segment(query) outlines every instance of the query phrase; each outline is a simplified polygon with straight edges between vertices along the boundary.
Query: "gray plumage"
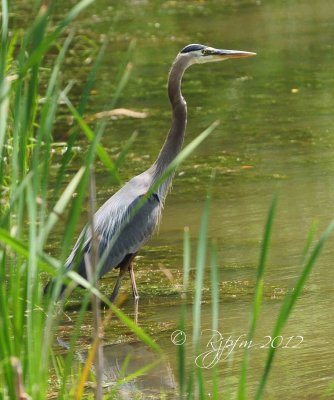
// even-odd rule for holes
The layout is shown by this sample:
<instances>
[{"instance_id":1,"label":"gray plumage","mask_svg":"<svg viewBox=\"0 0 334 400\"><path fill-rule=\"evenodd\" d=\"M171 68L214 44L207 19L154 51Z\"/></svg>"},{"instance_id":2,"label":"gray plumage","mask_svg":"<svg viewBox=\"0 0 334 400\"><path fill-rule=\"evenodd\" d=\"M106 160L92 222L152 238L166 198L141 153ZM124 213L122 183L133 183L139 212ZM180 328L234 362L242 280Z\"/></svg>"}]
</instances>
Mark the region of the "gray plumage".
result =
<instances>
[{"instance_id":1,"label":"gray plumage","mask_svg":"<svg viewBox=\"0 0 334 400\"><path fill-rule=\"evenodd\" d=\"M156 193L152 194L136 212L136 208L150 188L152 181L147 171L133 178L128 182L117 192L99 208L94 217L94 225L99 243L99 258L101 258L106 250L110 246L106 260L99 274L101 277L113 268L118 266L127 254L135 254L145 243L154 231L159 221L162 207L161 201ZM87 225L82 232L66 262L66 267L71 267L74 257L81 246L83 252L89 252L91 248L92 238L90 227ZM82 257L77 270L79 274L86 277L84 261Z\"/></svg>"},{"instance_id":2,"label":"gray plumage","mask_svg":"<svg viewBox=\"0 0 334 400\"><path fill-rule=\"evenodd\" d=\"M120 273L110 299L114 300L117 295L120 285L126 271L129 270L134 297L138 298L132 265L132 261L136 254L151 236L159 223L163 205L172 181L174 174L169 175L165 181L148 197L143 205L138 210L138 205L154 184L159 180L166 169L180 151L183 143L187 120L187 111L186 104L181 92L181 82L184 71L191 65L195 63L203 63L224 60L230 58L238 58L251 56L256 54L254 53L230 50L221 50L198 44L192 44L183 48L176 58L169 73L168 86L168 94L172 109L172 124L166 139L157 159L151 167L140 175L134 177L101 206L94 216L94 226L98 240L98 254L100 258L105 254L105 260L99 274L100 278L114 268L120 268ZM74 268L77 263L77 271L81 276L86 277L86 271L84 257L84 253L90 252L92 244L92 236L89 226L85 226L64 266L69 269Z\"/></svg>"}]
</instances>

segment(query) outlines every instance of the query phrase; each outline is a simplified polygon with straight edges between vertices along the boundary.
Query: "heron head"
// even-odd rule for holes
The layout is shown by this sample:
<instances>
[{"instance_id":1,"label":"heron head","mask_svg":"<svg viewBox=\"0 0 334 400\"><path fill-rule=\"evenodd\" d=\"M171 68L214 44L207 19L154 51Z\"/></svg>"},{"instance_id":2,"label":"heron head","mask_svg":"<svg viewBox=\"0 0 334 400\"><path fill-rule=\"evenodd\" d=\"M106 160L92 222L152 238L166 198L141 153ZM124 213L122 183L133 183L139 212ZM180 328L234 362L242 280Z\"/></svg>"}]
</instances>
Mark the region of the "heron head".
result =
<instances>
[{"instance_id":1,"label":"heron head","mask_svg":"<svg viewBox=\"0 0 334 400\"><path fill-rule=\"evenodd\" d=\"M189 65L196 63L203 63L219 61L236 58L243 58L253 56L257 53L235 50L230 50L218 49L203 45L199 44L189 44L180 51L179 57L187 57Z\"/></svg>"}]
</instances>

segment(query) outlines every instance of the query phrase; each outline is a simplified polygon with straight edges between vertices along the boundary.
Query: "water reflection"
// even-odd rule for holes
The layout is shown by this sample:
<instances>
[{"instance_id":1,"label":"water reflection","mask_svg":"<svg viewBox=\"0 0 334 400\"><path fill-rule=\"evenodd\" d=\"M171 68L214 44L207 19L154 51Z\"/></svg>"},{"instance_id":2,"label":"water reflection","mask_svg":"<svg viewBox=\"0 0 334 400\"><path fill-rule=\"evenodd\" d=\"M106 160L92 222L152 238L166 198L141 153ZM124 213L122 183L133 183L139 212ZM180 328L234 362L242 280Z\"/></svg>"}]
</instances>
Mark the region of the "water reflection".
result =
<instances>
[{"instance_id":1,"label":"water reflection","mask_svg":"<svg viewBox=\"0 0 334 400\"><path fill-rule=\"evenodd\" d=\"M161 393L170 396L174 393L174 397L170 397L175 399L177 387L173 371L167 359L160 359L158 355L140 342L125 343L108 345L103 345L103 373L102 380L104 389L107 392L115 388L115 384L147 366L152 365L149 371L124 383L117 384L117 398L124 399L131 399L138 395L145 396L139 398L160 398ZM80 363L85 364L87 357L87 352L84 351L76 353L76 358ZM58 343L63 347L68 348L68 344L60 339L58 339ZM91 369L94 374L95 372L94 364Z\"/></svg>"}]
</instances>

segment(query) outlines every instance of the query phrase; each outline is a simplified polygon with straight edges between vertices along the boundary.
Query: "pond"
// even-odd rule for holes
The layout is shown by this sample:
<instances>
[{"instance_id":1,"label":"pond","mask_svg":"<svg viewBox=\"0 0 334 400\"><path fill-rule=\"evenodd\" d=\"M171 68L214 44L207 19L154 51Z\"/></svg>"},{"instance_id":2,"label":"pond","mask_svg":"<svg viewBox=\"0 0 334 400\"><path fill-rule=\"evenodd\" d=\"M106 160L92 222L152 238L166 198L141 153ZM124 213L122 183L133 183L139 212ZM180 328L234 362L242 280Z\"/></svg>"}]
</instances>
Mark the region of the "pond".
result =
<instances>
[{"instance_id":1,"label":"pond","mask_svg":"<svg viewBox=\"0 0 334 400\"><path fill-rule=\"evenodd\" d=\"M117 103L119 107L147 113L144 119L121 118L110 121L102 141L111 156L116 156L135 130L138 135L119 173L124 182L149 167L159 152L170 124L170 108L166 94L167 73L177 52L188 43L203 43L216 47L257 52L257 57L191 67L186 73L183 82L183 94L188 104L187 143L217 119L222 122L205 142L177 171L171 192L167 199L159 232L140 253L135 264L137 284L140 295L138 323L156 339L169 356L168 374L177 376L177 350L169 337L178 327L180 296L179 288L182 280L183 228L189 226L194 253L205 196L208 189L212 170L216 171L210 215L209 240L216 239L218 246L220 305L219 330L225 338L236 338L247 333L262 235L269 206L274 195L279 197L264 287L264 300L255 340L264 344L272 330L284 293L292 288L300 271L303 248L312 222L317 224L319 237L334 215L334 119L334 71L333 33L334 3L329 0L292 0L288 2L252 0L208 1L107 1L99 0L74 23L77 30L64 77L64 86L71 78L76 80L70 97L75 104L91 66L92 56L105 36L109 40L88 111L92 113L108 109L129 44L135 39L130 79ZM333 240L326 246L284 331L284 341L292 336L304 338L300 346L280 349L277 353L266 391L265 399L297 398L302 399L320 398L334 377L333 303L334 299ZM229 387L232 394L238 382L242 350L235 348L232 360L220 360L219 367L222 388ZM262 372L266 349L255 348L250 353L249 395L253 394ZM95 167L99 205L118 189L98 160ZM132 342L127 330L115 320L106 330L105 344ZM202 314L202 329L211 328L210 272L207 267ZM84 350L90 342L92 327L88 317L79 343ZM101 281L101 290L110 294L117 274L111 273ZM19 23L26 24L25 2L17 2L16 9ZM49 251L57 254L63 227L59 226ZM130 295L121 308L133 317L133 302ZM64 319L63 341L74 322ZM187 332L191 338L191 302L190 298ZM78 152L73 170L79 168L83 155ZM57 1L58 15L69 2ZM58 128L57 141L66 140L66 135ZM73 321L76 312L69 309L68 315ZM129 281L121 289L130 293ZM86 223L86 215L83 211L81 228ZM172 275L171 281L163 271L167 269ZM105 354L116 357L109 347ZM83 137L79 145L86 149ZM73 297L80 300L80 293Z\"/></svg>"}]
</instances>

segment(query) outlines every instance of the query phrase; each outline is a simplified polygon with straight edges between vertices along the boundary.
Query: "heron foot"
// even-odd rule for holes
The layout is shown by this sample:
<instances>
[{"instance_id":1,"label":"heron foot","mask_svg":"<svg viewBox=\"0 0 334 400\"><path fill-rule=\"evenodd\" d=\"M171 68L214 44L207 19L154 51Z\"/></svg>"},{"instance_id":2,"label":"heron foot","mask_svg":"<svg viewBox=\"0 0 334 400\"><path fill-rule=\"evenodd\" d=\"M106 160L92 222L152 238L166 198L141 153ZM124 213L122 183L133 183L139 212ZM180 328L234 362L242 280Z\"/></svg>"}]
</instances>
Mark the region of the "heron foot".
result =
<instances>
[{"instance_id":1,"label":"heron foot","mask_svg":"<svg viewBox=\"0 0 334 400\"><path fill-rule=\"evenodd\" d=\"M137 294L133 294L134 301L137 302L138 302L140 297L139 298L138 292Z\"/></svg>"}]
</instances>

